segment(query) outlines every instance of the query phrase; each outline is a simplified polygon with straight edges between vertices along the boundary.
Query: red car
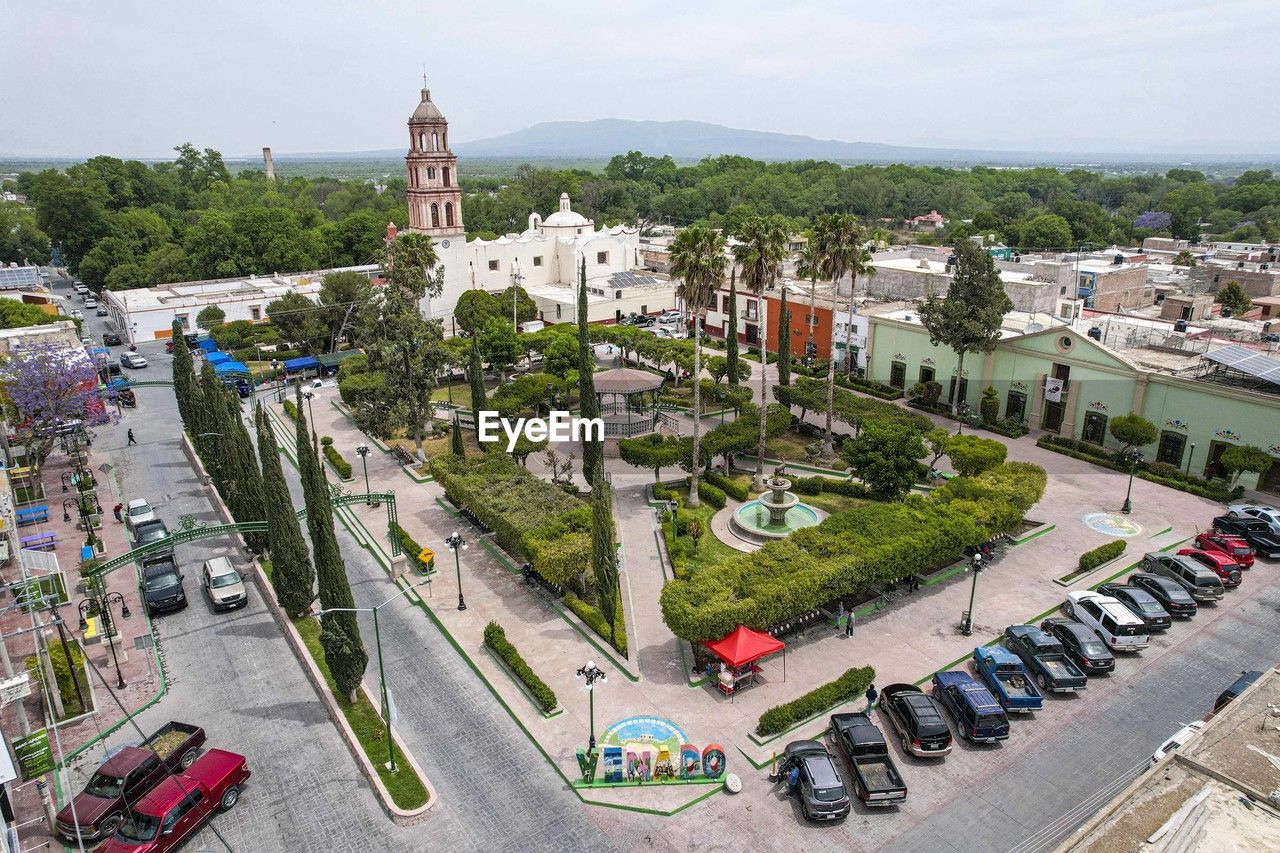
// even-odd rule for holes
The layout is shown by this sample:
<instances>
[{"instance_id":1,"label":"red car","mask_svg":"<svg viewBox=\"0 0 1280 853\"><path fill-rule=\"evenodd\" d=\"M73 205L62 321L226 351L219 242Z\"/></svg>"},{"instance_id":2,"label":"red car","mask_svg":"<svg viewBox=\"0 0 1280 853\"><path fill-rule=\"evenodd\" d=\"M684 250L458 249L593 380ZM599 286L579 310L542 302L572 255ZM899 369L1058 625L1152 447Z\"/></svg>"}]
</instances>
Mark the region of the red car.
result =
<instances>
[{"instance_id":1,"label":"red car","mask_svg":"<svg viewBox=\"0 0 1280 853\"><path fill-rule=\"evenodd\" d=\"M169 777L135 803L116 833L99 849L98 853L163 853L176 849L203 826L216 810L227 810L235 805L240 795L240 788L251 774L244 756L218 749L210 749L194 762L185 772Z\"/></svg>"},{"instance_id":2,"label":"red car","mask_svg":"<svg viewBox=\"0 0 1280 853\"><path fill-rule=\"evenodd\" d=\"M1198 534L1194 541L1195 548L1200 550L1224 554L1235 562L1243 569L1250 569L1254 563L1254 551L1245 540L1236 536L1215 531L1210 531Z\"/></svg>"},{"instance_id":3,"label":"red car","mask_svg":"<svg viewBox=\"0 0 1280 853\"><path fill-rule=\"evenodd\" d=\"M1236 562L1235 558L1217 551L1209 551L1192 548L1185 548L1178 551L1177 554L1190 557L1214 571L1222 581L1224 588L1235 588L1241 584L1242 576L1241 566Z\"/></svg>"}]
</instances>

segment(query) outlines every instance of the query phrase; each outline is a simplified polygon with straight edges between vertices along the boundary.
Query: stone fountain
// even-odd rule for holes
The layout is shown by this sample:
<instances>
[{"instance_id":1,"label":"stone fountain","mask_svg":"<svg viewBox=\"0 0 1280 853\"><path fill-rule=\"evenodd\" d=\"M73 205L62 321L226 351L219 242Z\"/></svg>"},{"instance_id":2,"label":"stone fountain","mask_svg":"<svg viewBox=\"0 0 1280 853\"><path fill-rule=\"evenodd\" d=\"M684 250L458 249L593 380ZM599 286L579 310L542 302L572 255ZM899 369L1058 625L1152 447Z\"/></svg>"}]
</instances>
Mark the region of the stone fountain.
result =
<instances>
[{"instance_id":1,"label":"stone fountain","mask_svg":"<svg viewBox=\"0 0 1280 853\"><path fill-rule=\"evenodd\" d=\"M798 496L790 491L791 481L784 476L781 465L765 483L769 491L757 499L746 502L732 513L729 519L729 527L737 537L751 543L759 544L784 538L798 529L818 524L820 520L819 512L800 501Z\"/></svg>"}]
</instances>

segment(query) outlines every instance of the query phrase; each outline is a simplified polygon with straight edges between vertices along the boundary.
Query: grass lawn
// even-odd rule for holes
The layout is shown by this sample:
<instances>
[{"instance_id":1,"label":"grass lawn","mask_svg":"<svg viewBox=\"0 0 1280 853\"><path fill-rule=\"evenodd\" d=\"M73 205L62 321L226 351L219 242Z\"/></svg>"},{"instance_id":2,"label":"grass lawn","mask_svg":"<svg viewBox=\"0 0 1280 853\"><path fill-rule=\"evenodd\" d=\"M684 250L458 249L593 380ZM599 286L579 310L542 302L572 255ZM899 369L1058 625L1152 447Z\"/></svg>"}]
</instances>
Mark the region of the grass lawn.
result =
<instances>
[{"instance_id":1,"label":"grass lawn","mask_svg":"<svg viewBox=\"0 0 1280 853\"><path fill-rule=\"evenodd\" d=\"M664 539L675 568L680 575L718 564L731 557L742 553L721 542L711 531L711 519L719 510L705 503L693 509L683 505L680 513L682 517L692 516L700 520L704 531L695 550L691 539L686 534L673 541L672 526L669 520L662 525ZM687 502L688 488L676 489L683 504Z\"/></svg>"},{"instance_id":2,"label":"grass lawn","mask_svg":"<svg viewBox=\"0 0 1280 853\"><path fill-rule=\"evenodd\" d=\"M471 406L471 396L469 384L465 383L455 383L451 386L441 386L432 390L432 399L438 402L448 402L451 394L453 404L469 410Z\"/></svg>"},{"instance_id":3,"label":"grass lawn","mask_svg":"<svg viewBox=\"0 0 1280 853\"><path fill-rule=\"evenodd\" d=\"M853 509L873 502L865 499L851 497L835 494L824 493L816 495L800 495L800 500L805 503L828 512L834 513Z\"/></svg>"},{"instance_id":4,"label":"grass lawn","mask_svg":"<svg viewBox=\"0 0 1280 853\"><path fill-rule=\"evenodd\" d=\"M801 463L806 463L806 445L822 440L818 438L810 439L791 430L790 429L766 443L766 455L770 458L774 458ZM834 460L824 461L819 459L809 463L836 470L848 470L848 464L838 457Z\"/></svg>"}]
</instances>

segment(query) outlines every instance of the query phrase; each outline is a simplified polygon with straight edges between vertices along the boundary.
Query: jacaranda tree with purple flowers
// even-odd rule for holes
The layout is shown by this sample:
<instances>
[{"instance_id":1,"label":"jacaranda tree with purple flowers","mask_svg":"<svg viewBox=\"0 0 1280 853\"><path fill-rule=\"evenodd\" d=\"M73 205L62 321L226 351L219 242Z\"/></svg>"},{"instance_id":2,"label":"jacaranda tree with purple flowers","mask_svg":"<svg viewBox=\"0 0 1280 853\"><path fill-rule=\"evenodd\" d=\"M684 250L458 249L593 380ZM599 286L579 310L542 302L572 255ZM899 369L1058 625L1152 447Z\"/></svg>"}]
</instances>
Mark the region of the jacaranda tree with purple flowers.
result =
<instances>
[{"instance_id":1,"label":"jacaranda tree with purple flowers","mask_svg":"<svg viewBox=\"0 0 1280 853\"><path fill-rule=\"evenodd\" d=\"M1169 212L1161 211L1146 211L1136 218L1134 223L1135 227L1161 231L1167 230L1171 227L1172 216Z\"/></svg>"},{"instance_id":2,"label":"jacaranda tree with purple flowers","mask_svg":"<svg viewBox=\"0 0 1280 853\"><path fill-rule=\"evenodd\" d=\"M98 395L98 374L90 358L82 348L48 343L34 343L15 348L0 366L0 381L13 412L18 434L27 451L28 463L37 473L53 449L58 425L74 421L93 422L102 419L104 408Z\"/></svg>"}]
</instances>

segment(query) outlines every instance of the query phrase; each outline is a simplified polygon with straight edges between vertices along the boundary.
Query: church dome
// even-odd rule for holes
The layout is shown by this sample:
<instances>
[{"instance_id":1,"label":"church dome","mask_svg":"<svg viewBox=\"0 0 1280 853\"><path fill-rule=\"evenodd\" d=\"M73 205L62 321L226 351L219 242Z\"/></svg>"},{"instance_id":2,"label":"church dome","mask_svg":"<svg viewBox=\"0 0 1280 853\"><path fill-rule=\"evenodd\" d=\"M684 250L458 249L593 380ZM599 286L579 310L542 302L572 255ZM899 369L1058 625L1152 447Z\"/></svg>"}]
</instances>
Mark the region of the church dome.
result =
<instances>
[{"instance_id":1,"label":"church dome","mask_svg":"<svg viewBox=\"0 0 1280 853\"><path fill-rule=\"evenodd\" d=\"M444 116L431 100L430 91L427 87L421 90L421 101L410 118L410 121L445 121Z\"/></svg>"},{"instance_id":2,"label":"church dome","mask_svg":"<svg viewBox=\"0 0 1280 853\"><path fill-rule=\"evenodd\" d=\"M540 222L543 227L580 227L592 225L592 221L571 209L570 204L570 198L567 193L562 193L560 197L559 210L551 214L545 219Z\"/></svg>"}]
</instances>

